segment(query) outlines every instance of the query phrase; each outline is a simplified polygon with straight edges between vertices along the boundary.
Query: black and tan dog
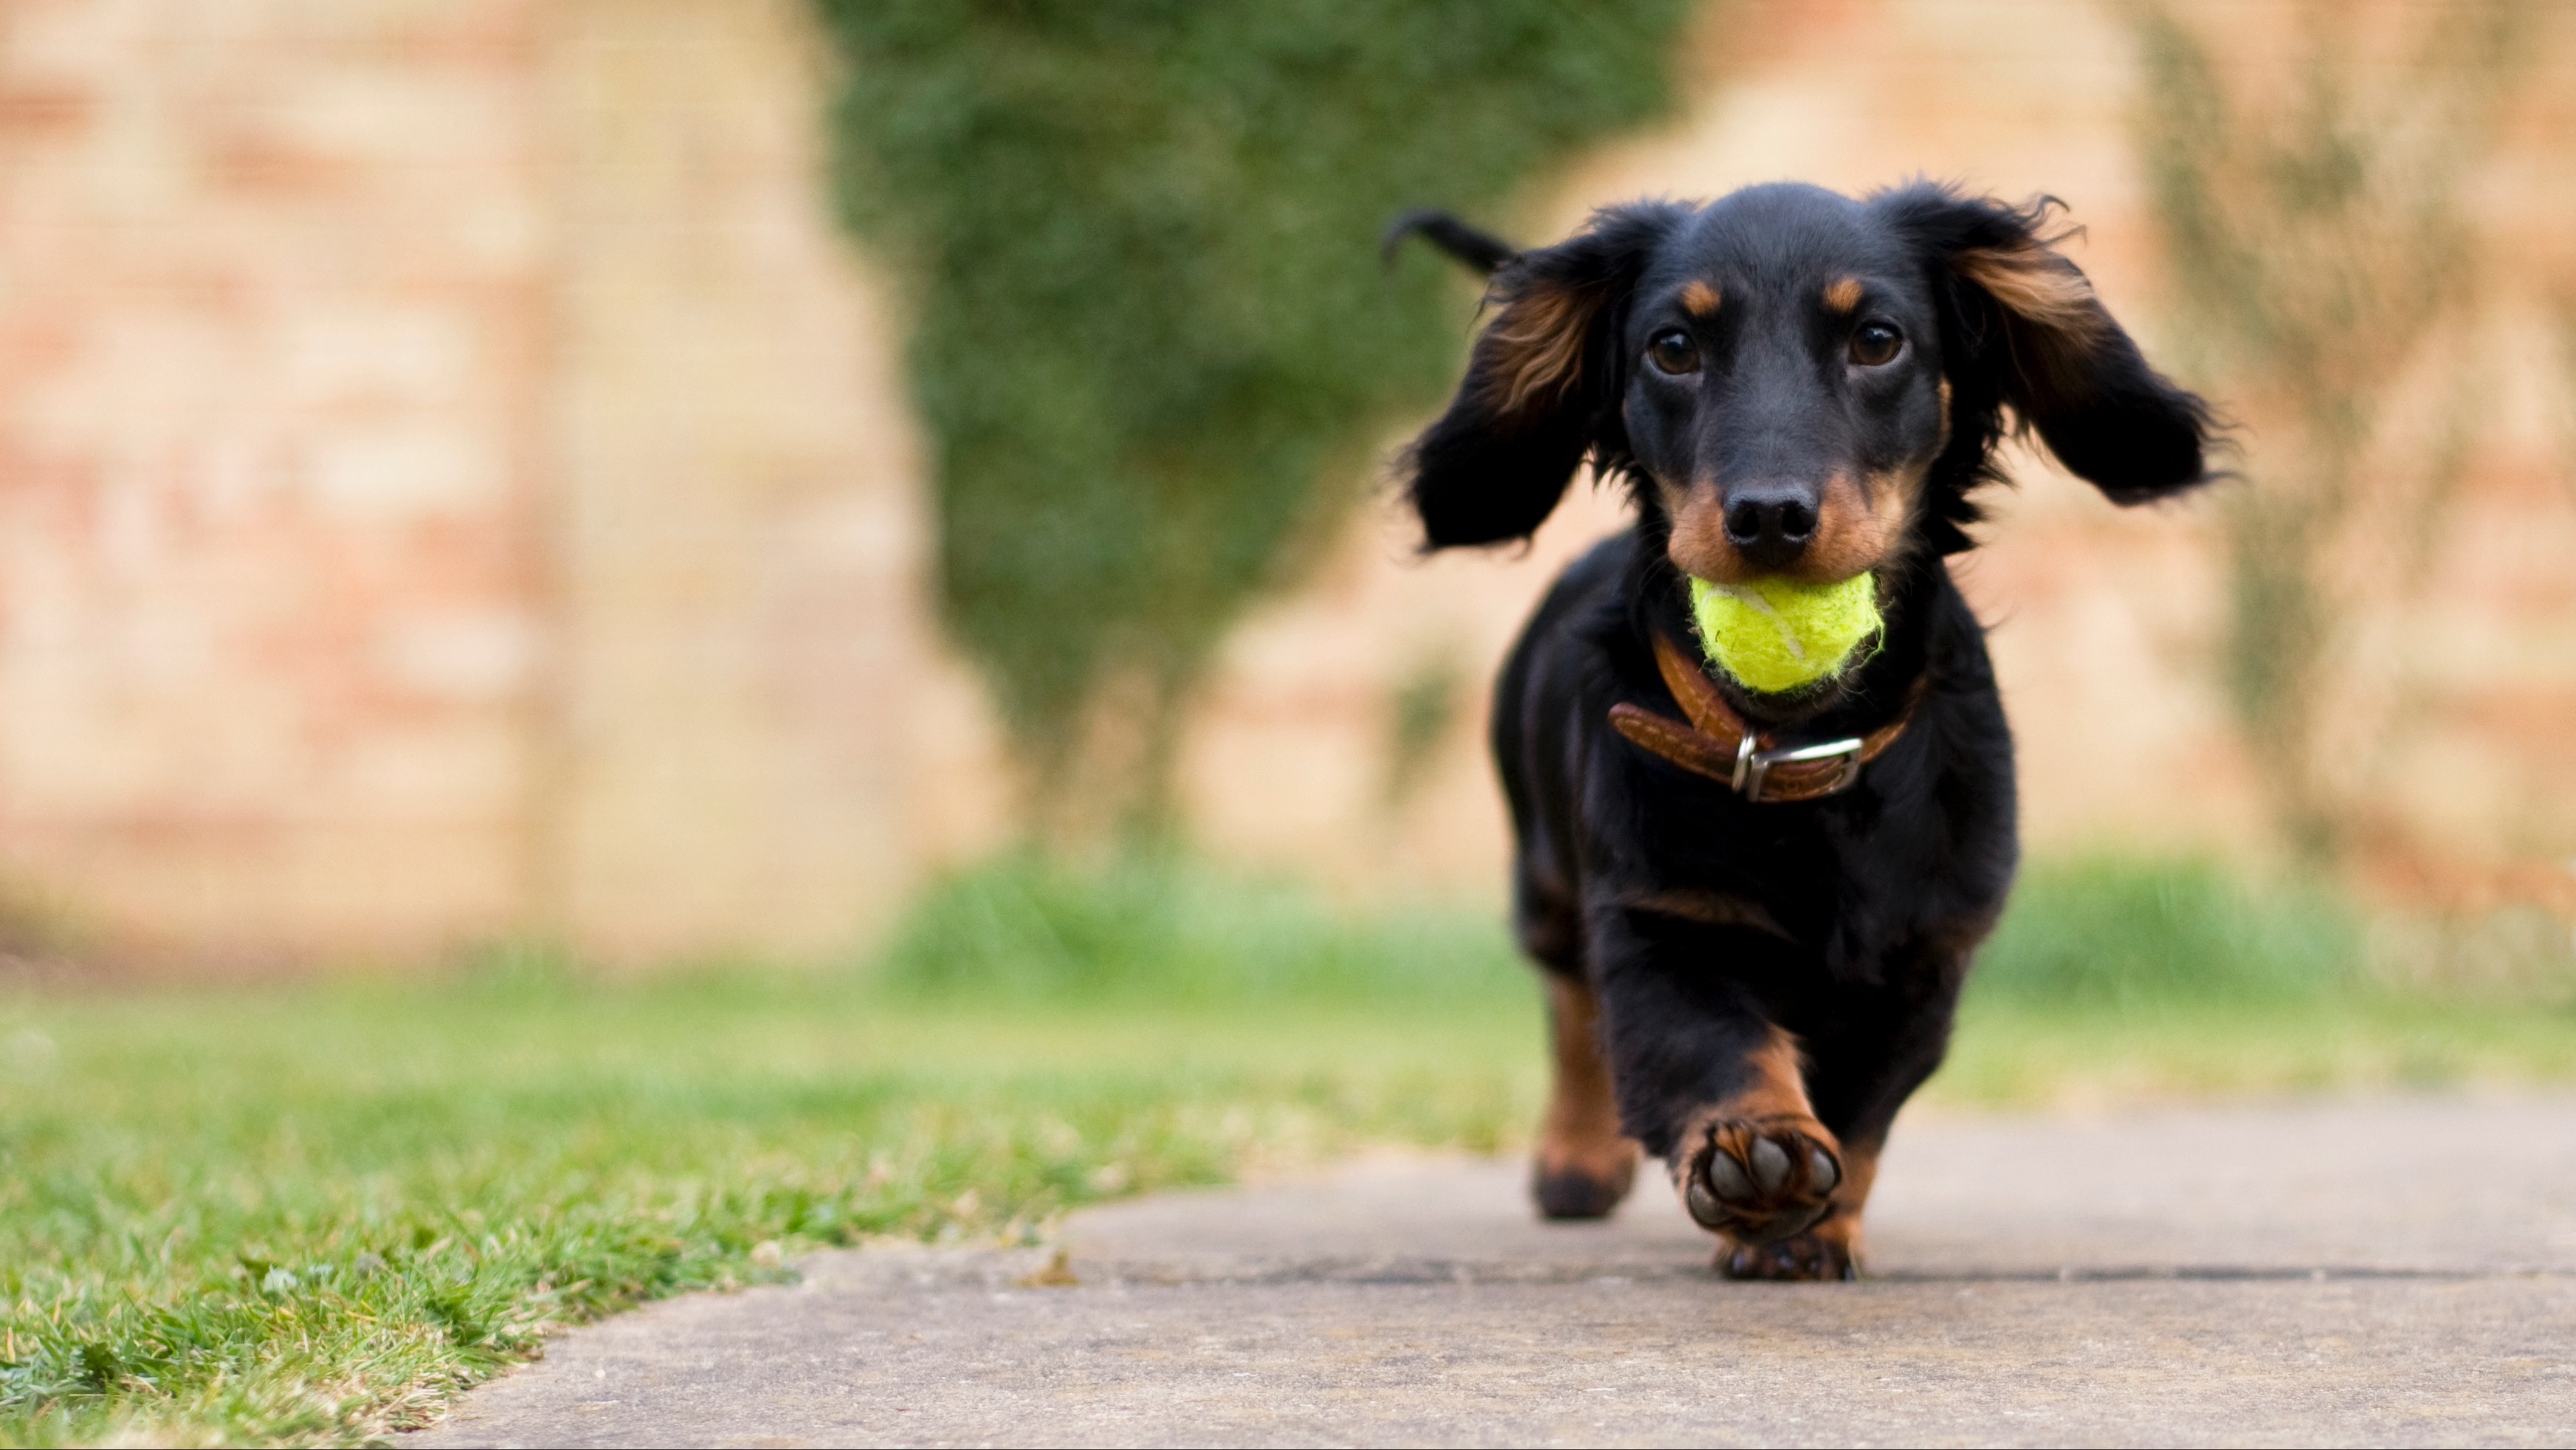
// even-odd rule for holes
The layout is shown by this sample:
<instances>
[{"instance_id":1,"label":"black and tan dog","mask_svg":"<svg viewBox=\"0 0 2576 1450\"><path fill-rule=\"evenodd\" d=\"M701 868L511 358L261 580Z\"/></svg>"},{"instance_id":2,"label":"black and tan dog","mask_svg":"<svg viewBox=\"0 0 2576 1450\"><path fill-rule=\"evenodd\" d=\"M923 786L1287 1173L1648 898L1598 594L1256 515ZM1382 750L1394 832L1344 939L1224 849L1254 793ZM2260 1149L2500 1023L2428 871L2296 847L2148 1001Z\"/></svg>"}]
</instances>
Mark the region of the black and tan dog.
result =
<instances>
[{"instance_id":1,"label":"black and tan dog","mask_svg":"<svg viewBox=\"0 0 2576 1450\"><path fill-rule=\"evenodd\" d=\"M1431 549L1522 540L1542 523L1584 460L1633 492L1637 524L1589 552L1556 583L1510 656L1497 689L1490 735L1517 830L1515 907L1519 939L1544 970L1554 1028L1556 1082L1536 1167L1535 1196L1551 1218L1606 1215L1629 1189L1638 1146L1666 1163L1693 1218L1724 1237L1719 1266L1735 1277L1852 1277L1876 1159L1897 1109L1939 1063L1970 958L2001 910L2017 860L2013 750L1980 627L1948 575L2009 418L2120 505L2158 498L2204 481L2209 411L2156 373L2041 229L2047 214L1918 183L1858 200L1795 184L1751 187L1702 208L1658 201L1605 210L1569 241L1520 254L1445 217L1422 213L1398 224L1493 272L1486 327L1453 403L1407 452L1403 470ZM1693 632L1687 577L1734 584L1765 575L1826 583L1873 572L1886 631L1876 652L1840 676L1781 695L1756 694L1706 666Z\"/></svg>"}]
</instances>

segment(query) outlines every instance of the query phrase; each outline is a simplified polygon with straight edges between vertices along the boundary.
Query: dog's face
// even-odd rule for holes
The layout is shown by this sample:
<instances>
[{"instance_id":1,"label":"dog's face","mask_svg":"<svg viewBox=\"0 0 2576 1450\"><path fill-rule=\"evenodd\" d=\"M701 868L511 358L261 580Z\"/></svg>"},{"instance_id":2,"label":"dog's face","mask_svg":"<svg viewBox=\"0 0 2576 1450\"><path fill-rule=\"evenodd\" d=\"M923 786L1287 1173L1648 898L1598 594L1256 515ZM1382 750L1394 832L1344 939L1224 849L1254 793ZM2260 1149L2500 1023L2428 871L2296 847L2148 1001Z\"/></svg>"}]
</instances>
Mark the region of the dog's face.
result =
<instances>
[{"instance_id":1,"label":"dog's face","mask_svg":"<svg viewBox=\"0 0 2576 1450\"><path fill-rule=\"evenodd\" d=\"M1968 546L1969 491L1984 480L2008 409L2070 468L2125 505L2202 482L2209 420L2201 401L2160 378L2095 298L2087 280L2038 233L2045 214L1919 184L1859 200L1794 184L1748 188L1703 208L1653 202L1604 211L1576 238L1508 261L1493 280L1494 322L1479 339L1457 399L1410 451L1411 492L1432 548L1524 538L1546 517L1584 456L1633 484L1645 533L1681 572L1722 583L1778 574L1823 583Z\"/></svg>"},{"instance_id":2,"label":"dog's face","mask_svg":"<svg viewBox=\"0 0 2576 1450\"><path fill-rule=\"evenodd\" d=\"M1866 206L1807 188L1764 188L1733 195L1690 218L1652 252L1627 307L1619 344L1630 363L1618 408L1629 452L1669 526L1667 553L1682 572L1722 583L1780 574L1822 584L1883 567L1904 544L1931 467L1947 443L1947 403L1936 305L1913 249Z\"/></svg>"}]
</instances>

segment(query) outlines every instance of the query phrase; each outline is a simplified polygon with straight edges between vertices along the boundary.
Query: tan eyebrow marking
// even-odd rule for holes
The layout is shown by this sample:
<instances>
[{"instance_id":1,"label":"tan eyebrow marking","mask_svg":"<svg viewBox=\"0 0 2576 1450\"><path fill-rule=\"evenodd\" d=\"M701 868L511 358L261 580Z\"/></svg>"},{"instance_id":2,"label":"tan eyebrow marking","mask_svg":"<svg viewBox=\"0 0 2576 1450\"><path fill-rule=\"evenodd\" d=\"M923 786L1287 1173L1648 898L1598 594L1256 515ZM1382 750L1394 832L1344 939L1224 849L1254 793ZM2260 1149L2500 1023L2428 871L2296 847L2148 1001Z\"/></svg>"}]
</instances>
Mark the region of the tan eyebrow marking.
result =
<instances>
[{"instance_id":1,"label":"tan eyebrow marking","mask_svg":"<svg viewBox=\"0 0 2576 1450\"><path fill-rule=\"evenodd\" d=\"M1717 288L1704 281L1694 280L1685 286L1681 294L1681 301L1686 310L1697 316L1706 317L1717 312L1721 304L1721 295Z\"/></svg>"},{"instance_id":2,"label":"tan eyebrow marking","mask_svg":"<svg viewBox=\"0 0 2576 1450\"><path fill-rule=\"evenodd\" d=\"M1848 314L1856 309L1863 295L1863 285L1857 277L1844 276L1828 284L1823 291L1823 299L1827 307L1835 312Z\"/></svg>"}]
</instances>

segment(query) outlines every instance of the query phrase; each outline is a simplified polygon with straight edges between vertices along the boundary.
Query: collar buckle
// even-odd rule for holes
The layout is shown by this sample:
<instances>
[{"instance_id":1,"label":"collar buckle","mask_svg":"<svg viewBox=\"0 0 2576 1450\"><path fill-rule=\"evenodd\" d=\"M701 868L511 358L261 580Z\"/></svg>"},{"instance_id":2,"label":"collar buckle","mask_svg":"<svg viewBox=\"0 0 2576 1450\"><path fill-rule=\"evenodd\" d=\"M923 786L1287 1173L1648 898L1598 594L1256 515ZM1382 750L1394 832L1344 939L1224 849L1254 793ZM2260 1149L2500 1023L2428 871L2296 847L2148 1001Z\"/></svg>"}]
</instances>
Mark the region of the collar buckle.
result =
<instances>
[{"instance_id":1,"label":"collar buckle","mask_svg":"<svg viewBox=\"0 0 2576 1450\"><path fill-rule=\"evenodd\" d=\"M1863 769L1867 741L1855 737L1796 747L1759 748L1755 734L1748 729L1739 739L1731 786L1749 802L1762 803L1768 799L1763 791L1773 766L1838 759L1843 761L1839 775L1813 792L1816 796L1836 794L1857 783Z\"/></svg>"}]
</instances>

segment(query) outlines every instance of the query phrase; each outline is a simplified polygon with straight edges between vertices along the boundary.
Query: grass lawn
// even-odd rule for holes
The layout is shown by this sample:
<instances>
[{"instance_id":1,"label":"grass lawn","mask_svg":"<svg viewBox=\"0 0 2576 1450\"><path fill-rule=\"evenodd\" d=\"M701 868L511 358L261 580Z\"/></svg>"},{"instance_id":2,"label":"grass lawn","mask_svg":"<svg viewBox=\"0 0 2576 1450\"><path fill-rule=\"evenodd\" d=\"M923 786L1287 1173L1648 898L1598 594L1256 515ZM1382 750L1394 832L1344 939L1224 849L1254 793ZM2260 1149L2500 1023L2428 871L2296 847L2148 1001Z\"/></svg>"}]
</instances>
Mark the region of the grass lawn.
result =
<instances>
[{"instance_id":1,"label":"grass lawn","mask_svg":"<svg viewBox=\"0 0 2576 1450\"><path fill-rule=\"evenodd\" d=\"M505 963L430 982L339 981L269 988L0 996L0 1441L349 1441L427 1418L450 1394L529 1352L544 1330L672 1292L775 1278L781 1254L878 1235L1032 1238L1052 1215L1085 1201L1327 1156L1365 1141L1517 1149L1543 1090L1535 995L1492 924L1477 918L1347 921L1292 895L1150 873L1069 883L1011 867L942 892L866 975L697 974L621 984ZM2576 1014L2562 1005L2404 1001L2280 966L2304 930L2168 881L2123 903L2118 882L2043 885L2002 941L1930 1100L1961 1108L2382 1084L2576 1081ZM2092 967L2145 932L2191 963L2104 977Z\"/></svg>"}]
</instances>

